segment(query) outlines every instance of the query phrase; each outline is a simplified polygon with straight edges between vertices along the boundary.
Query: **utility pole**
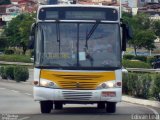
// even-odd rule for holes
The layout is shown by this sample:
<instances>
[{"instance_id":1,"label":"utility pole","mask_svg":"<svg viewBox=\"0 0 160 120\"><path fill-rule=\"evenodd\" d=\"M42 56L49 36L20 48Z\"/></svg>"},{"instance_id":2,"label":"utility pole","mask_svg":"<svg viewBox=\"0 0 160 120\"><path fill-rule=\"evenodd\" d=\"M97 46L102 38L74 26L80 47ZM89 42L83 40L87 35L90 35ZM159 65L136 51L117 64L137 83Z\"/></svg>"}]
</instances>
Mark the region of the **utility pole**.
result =
<instances>
[{"instance_id":1,"label":"utility pole","mask_svg":"<svg viewBox=\"0 0 160 120\"><path fill-rule=\"evenodd\" d=\"M120 18L122 18L122 4L121 0L119 0L119 5L120 3L119 7L120 5Z\"/></svg>"}]
</instances>

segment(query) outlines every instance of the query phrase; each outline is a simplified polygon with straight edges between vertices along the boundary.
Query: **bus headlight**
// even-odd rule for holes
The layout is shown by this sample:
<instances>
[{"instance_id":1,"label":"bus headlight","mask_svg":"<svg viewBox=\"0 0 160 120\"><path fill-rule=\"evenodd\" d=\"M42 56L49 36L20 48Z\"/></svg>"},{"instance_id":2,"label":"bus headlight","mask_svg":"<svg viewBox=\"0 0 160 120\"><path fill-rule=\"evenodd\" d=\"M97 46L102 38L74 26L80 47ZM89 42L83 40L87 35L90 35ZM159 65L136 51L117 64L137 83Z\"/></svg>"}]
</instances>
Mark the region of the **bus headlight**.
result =
<instances>
[{"instance_id":1,"label":"bus headlight","mask_svg":"<svg viewBox=\"0 0 160 120\"><path fill-rule=\"evenodd\" d=\"M116 87L115 81L109 81L107 82L102 83L96 88L99 89L103 89Z\"/></svg>"},{"instance_id":2,"label":"bus headlight","mask_svg":"<svg viewBox=\"0 0 160 120\"><path fill-rule=\"evenodd\" d=\"M56 85L57 84L53 82L48 80L40 79L40 86L54 88L60 88Z\"/></svg>"}]
</instances>

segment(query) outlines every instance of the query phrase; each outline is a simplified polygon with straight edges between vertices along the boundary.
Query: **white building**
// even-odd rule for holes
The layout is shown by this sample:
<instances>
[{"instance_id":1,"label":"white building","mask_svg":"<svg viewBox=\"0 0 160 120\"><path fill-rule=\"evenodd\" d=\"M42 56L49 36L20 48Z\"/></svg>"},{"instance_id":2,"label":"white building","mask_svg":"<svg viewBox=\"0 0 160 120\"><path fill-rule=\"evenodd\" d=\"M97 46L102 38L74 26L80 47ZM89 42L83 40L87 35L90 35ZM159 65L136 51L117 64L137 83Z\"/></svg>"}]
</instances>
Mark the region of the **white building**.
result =
<instances>
[{"instance_id":1,"label":"white building","mask_svg":"<svg viewBox=\"0 0 160 120\"><path fill-rule=\"evenodd\" d=\"M19 14L20 12L20 7L16 5L13 5L7 8L6 9L6 13L9 14Z\"/></svg>"},{"instance_id":2,"label":"white building","mask_svg":"<svg viewBox=\"0 0 160 120\"><path fill-rule=\"evenodd\" d=\"M18 5L18 1L20 0L11 0L11 4Z\"/></svg>"},{"instance_id":3,"label":"white building","mask_svg":"<svg viewBox=\"0 0 160 120\"><path fill-rule=\"evenodd\" d=\"M7 5L5 10L5 14L2 14L2 21L3 21L7 22L12 20L14 18L21 13L21 8L17 5L12 5L14 4L10 5Z\"/></svg>"}]
</instances>

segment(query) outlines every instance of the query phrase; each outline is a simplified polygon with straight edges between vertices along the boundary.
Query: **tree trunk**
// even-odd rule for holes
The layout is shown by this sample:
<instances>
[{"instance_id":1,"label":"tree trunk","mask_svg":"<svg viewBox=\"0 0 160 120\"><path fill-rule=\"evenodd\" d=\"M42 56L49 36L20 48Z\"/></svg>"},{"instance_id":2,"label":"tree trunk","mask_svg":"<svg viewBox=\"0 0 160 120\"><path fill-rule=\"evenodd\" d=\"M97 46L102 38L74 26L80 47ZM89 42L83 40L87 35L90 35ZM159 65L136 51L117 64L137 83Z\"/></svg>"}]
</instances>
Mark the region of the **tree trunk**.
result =
<instances>
[{"instance_id":1,"label":"tree trunk","mask_svg":"<svg viewBox=\"0 0 160 120\"><path fill-rule=\"evenodd\" d=\"M27 48L26 47L23 47L23 55L25 55L25 54L27 50Z\"/></svg>"},{"instance_id":2,"label":"tree trunk","mask_svg":"<svg viewBox=\"0 0 160 120\"><path fill-rule=\"evenodd\" d=\"M136 56L137 56L137 49L135 45L134 47L134 51Z\"/></svg>"}]
</instances>

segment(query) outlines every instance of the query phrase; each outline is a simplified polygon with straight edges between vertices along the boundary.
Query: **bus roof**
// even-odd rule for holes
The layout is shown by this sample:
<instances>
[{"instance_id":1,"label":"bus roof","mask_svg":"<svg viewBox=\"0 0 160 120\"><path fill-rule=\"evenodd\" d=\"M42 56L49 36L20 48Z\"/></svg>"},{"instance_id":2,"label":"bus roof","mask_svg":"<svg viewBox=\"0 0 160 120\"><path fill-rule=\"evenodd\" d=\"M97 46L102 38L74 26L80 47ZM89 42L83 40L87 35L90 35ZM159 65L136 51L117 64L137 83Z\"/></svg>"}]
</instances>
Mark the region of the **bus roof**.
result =
<instances>
[{"instance_id":1,"label":"bus roof","mask_svg":"<svg viewBox=\"0 0 160 120\"><path fill-rule=\"evenodd\" d=\"M52 7L87 7L100 8L113 8L117 10L119 10L120 7L118 6L111 6L97 5L89 5L75 4L58 4L56 5L41 5L40 4L39 9L43 8Z\"/></svg>"}]
</instances>

